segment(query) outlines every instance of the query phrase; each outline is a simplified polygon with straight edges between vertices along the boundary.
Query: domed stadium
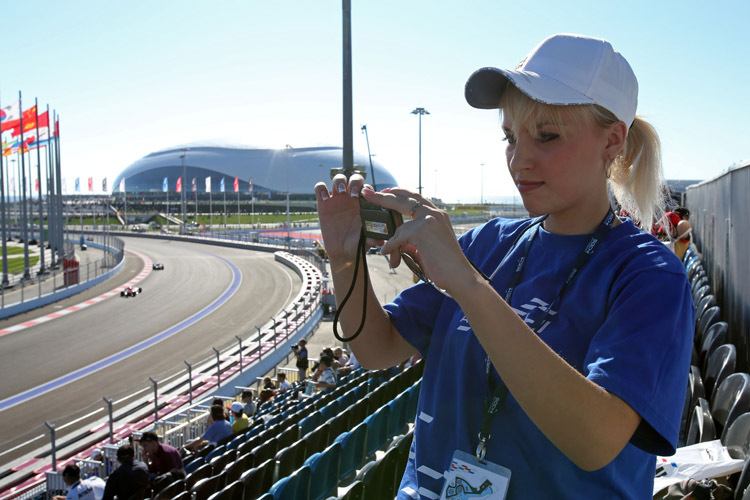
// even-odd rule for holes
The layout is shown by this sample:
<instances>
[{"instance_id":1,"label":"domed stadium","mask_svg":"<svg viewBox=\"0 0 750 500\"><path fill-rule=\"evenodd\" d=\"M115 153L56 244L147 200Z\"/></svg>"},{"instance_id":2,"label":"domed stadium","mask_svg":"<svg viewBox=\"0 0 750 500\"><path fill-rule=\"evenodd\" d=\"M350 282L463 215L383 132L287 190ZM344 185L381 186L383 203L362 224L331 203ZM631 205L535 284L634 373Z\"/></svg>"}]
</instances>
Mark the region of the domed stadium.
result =
<instances>
[{"instance_id":1,"label":"domed stadium","mask_svg":"<svg viewBox=\"0 0 750 500\"><path fill-rule=\"evenodd\" d=\"M298 200L313 199L313 187L318 181L330 182L332 169L340 169L342 165L342 147L320 147L269 149L262 149L240 146L223 146L191 144L171 148L151 153L127 167L119 174L112 186L114 194L121 193L121 182L124 178L125 193L159 199L165 191L176 194L178 178L185 177L181 182L185 192L207 193L207 186L211 193L220 193L223 178L225 193L235 193L235 178L237 178L238 192L248 194L250 180L253 184L253 192L256 198L270 198L290 192L290 197ZM397 182L391 173L378 163L373 160L371 170L368 156L354 152L353 158L355 167L364 174L368 183L373 184L379 189L396 186Z\"/></svg>"}]
</instances>

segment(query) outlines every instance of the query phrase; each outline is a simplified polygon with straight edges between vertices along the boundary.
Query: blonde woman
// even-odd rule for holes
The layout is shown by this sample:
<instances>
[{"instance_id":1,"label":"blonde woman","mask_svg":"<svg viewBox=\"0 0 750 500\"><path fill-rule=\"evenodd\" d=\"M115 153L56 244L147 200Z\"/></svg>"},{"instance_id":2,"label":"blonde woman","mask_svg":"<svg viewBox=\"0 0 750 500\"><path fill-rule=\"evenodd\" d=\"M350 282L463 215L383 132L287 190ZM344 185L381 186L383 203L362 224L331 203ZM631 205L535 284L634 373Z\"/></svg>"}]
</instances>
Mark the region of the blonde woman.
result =
<instances>
[{"instance_id":1,"label":"blonde woman","mask_svg":"<svg viewBox=\"0 0 750 500\"><path fill-rule=\"evenodd\" d=\"M397 498L445 498L469 492L490 498L651 498L656 454L671 455L676 444L688 370L694 313L684 267L660 241L611 212L608 187L635 220L659 220L663 207L658 138L652 127L636 116L638 81L626 60L607 41L578 35L555 35L542 42L514 69L483 68L471 75L466 86L466 98L473 107L501 110L508 168L529 213L545 215L527 220L495 219L455 240L448 216L419 194L399 188L375 192L358 176L334 178L331 191L324 183L315 186L322 231L337 291L348 290L353 278L361 226L357 196L410 217L381 248L395 267L405 253L422 267L424 281L404 291L393 303L381 306L372 290L356 287L340 319L345 334L358 330L366 298L366 320L360 335L349 344L364 368L389 367L419 351L426 361L414 442Z\"/></svg>"}]
</instances>

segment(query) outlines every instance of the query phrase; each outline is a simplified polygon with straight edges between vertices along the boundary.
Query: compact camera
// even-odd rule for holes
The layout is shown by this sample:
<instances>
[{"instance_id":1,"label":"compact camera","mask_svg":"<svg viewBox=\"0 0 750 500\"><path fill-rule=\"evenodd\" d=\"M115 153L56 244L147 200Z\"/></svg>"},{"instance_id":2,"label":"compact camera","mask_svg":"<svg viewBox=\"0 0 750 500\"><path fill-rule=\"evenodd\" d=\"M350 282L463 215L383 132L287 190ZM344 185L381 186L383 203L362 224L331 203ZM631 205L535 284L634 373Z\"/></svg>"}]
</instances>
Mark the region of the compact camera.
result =
<instances>
[{"instance_id":1,"label":"compact camera","mask_svg":"<svg viewBox=\"0 0 750 500\"><path fill-rule=\"evenodd\" d=\"M299 345L297 344L293 344L291 347L291 348L293 351L297 351L299 349Z\"/></svg>"},{"instance_id":2,"label":"compact camera","mask_svg":"<svg viewBox=\"0 0 750 500\"><path fill-rule=\"evenodd\" d=\"M398 212L367 201L363 196L359 197L360 212L362 223L366 237L378 240L387 240L393 236L396 230L403 222L403 216Z\"/></svg>"}]
</instances>

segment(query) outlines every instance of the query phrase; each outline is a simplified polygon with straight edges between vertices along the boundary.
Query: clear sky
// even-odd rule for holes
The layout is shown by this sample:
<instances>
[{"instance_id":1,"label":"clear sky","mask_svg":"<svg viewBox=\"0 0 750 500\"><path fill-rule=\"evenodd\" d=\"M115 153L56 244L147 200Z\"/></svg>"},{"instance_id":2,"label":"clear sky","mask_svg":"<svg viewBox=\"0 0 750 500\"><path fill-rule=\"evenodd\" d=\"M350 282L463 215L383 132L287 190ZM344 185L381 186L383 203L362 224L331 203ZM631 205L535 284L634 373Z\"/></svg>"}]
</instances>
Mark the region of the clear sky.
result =
<instances>
[{"instance_id":1,"label":"clear sky","mask_svg":"<svg viewBox=\"0 0 750 500\"><path fill-rule=\"evenodd\" d=\"M409 112L420 106L432 113L422 119L422 169L424 193L447 201L474 202L514 195L515 189L506 170L497 112L476 110L467 105L462 94L467 76L482 66L514 67L530 49L547 36L562 31L606 38L628 59L640 82L639 112L656 126L662 138L665 175L673 179L707 179L750 157L750 142L746 138L750 108L750 44L746 43L749 1L533 1L352 0L354 150L366 154L367 148L360 126L367 123L372 154L406 187L418 187L418 118ZM342 144L342 112L341 1L328 0L224 0L217 2L184 0L60 1L39 0L34 2L2 1L0 97L5 104L22 90L25 108L37 97L41 109L48 104L61 116L62 172L71 191L74 177L93 178L98 190L105 176L111 186L117 174L134 161L155 150L203 140L276 148Z\"/></svg>"}]
</instances>

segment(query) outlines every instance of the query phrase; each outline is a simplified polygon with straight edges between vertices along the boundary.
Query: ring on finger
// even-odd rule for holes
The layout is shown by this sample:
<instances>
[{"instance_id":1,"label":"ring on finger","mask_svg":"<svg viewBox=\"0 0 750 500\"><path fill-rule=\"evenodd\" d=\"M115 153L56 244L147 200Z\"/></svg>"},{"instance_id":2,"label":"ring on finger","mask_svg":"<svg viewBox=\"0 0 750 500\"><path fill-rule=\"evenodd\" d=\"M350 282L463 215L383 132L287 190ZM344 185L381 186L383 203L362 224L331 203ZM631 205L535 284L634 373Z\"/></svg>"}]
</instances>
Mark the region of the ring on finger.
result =
<instances>
[{"instance_id":1,"label":"ring on finger","mask_svg":"<svg viewBox=\"0 0 750 500\"><path fill-rule=\"evenodd\" d=\"M410 216L413 220L415 213L415 211L420 207L424 205L424 204L421 200L417 200L415 204L412 207L410 211Z\"/></svg>"}]
</instances>

